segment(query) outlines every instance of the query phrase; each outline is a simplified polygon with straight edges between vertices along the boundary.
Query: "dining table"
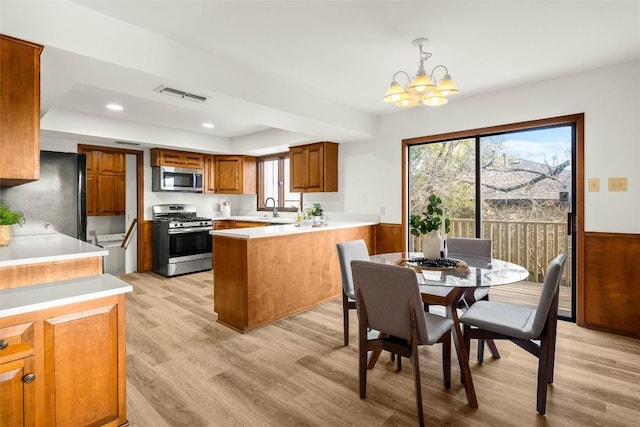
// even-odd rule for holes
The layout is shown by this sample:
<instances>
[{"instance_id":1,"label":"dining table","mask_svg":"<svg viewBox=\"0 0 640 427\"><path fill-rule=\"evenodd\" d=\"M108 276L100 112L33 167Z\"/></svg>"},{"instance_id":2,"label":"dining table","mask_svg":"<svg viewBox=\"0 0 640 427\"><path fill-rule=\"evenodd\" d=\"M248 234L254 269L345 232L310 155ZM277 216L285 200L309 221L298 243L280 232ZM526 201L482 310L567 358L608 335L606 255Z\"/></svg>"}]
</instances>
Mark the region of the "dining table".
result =
<instances>
[{"instance_id":1,"label":"dining table","mask_svg":"<svg viewBox=\"0 0 640 427\"><path fill-rule=\"evenodd\" d=\"M477 408L478 404L469 363L468 350L465 345L457 309L463 298L466 304L470 305L474 302L473 297L473 290L477 288L499 286L516 283L528 278L529 273L525 268L514 263L498 259L458 254L449 254L446 263L433 262L431 266L429 260L425 260L422 253L414 252L396 252L371 255L369 261L403 266L415 269L424 305L440 305L445 307L447 317L453 320L452 332L454 336L454 342L461 371L461 381L465 389L468 403L472 408ZM491 342L491 351L497 358L497 350Z\"/></svg>"}]
</instances>

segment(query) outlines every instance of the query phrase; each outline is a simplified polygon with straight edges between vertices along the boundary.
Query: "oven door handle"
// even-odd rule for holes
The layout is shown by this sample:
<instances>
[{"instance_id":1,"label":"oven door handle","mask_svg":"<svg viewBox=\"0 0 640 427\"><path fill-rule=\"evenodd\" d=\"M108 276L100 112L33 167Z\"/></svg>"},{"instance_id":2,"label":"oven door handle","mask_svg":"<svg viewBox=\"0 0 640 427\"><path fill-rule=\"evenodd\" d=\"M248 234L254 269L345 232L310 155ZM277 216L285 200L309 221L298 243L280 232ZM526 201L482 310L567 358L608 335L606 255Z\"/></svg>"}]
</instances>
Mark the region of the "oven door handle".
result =
<instances>
[{"instance_id":1,"label":"oven door handle","mask_svg":"<svg viewBox=\"0 0 640 427\"><path fill-rule=\"evenodd\" d=\"M171 234L184 234L188 233L207 232L213 229L210 227L184 227L186 228L173 229L169 229L168 233Z\"/></svg>"}]
</instances>

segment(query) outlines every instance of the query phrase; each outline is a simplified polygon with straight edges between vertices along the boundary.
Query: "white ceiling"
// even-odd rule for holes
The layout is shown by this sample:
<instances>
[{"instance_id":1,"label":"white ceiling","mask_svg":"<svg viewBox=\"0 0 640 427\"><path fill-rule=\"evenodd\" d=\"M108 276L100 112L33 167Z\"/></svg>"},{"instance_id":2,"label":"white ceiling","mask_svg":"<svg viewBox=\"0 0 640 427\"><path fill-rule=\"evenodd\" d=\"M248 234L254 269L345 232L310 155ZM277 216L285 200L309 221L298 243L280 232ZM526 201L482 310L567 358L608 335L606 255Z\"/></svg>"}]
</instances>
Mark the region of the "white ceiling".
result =
<instances>
[{"instance_id":1,"label":"white ceiling","mask_svg":"<svg viewBox=\"0 0 640 427\"><path fill-rule=\"evenodd\" d=\"M418 54L410 42L417 37L429 37L427 71L438 64L446 65L461 91L449 103L465 97L640 58L640 1L518 1L267 1L223 1L3 0L0 6L1 32L45 45L42 60L42 134L85 135L90 138L133 141L148 145L190 147L212 152L267 152L298 143L319 140L350 141L375 138L378 116L398 112L398 108L381 101L395 71L416 72ZM204 104L173 98L154 91L161 84L209 97ZM126 109L116 114L104 108L107 102L120 102ZM211 130L200 127L204 121L216 124ZM594 82L594 92L607 83Z\"/></svg>"}]
</instances>

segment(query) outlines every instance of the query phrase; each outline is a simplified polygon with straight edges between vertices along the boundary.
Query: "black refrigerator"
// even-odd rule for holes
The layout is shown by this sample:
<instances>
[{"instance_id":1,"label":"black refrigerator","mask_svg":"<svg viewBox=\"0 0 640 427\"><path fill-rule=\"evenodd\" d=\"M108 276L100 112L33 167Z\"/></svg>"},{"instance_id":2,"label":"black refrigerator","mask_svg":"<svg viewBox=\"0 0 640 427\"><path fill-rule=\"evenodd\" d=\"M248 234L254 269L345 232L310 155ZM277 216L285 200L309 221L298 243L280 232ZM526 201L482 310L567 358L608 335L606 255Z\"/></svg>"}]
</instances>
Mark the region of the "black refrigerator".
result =
<instances>
[{"instance_id":1,"label":"black refrigerator","mask_svg":"<svg viewBox=\"0 0 640 427\"><path fill-rule=\"evenodd\" d=\"M29 234L43 234L58 232L82 240L86 241L87 226L86 203L86 155L82 154L47 151L40 151L40 176L39 180L16 186L0 188L0 202L7 204L14 210L22 211L25 218L25 224L21 227L14 227L14 235Z\"/></svg>"}]
</instances>

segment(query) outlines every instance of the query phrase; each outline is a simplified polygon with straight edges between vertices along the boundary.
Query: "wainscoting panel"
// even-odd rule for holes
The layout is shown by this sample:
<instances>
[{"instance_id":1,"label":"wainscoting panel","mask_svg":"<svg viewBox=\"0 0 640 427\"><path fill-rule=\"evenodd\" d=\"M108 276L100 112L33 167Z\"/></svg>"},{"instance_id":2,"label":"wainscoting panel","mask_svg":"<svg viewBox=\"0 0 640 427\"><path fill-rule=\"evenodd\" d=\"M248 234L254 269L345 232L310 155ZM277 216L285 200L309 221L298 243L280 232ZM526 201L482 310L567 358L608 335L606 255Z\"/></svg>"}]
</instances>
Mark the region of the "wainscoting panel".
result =
<instances>
[{"instance_id":1,"label":"wainscoting panel","mask_svg":"<svg viewBox=\"0 0 640 427\"><path fill-rule=\"evenodd\" d=\"M404 250L403 245L403 241L402 224L381 223L376 225L375 238L375 253L377 254L395 252L401 252Z\"/></svg>"},{"instance_id":2,"label":"wainscoting panel","mask_svg":"<svg viewBox=\"0 0 640 427\"><path fill-rule=\"evenodd\" d=\"M588 328L597 329L640 338L640 234L605 233L585 232L584 296L585 324Z\"/></svg>"}]
</instances>

